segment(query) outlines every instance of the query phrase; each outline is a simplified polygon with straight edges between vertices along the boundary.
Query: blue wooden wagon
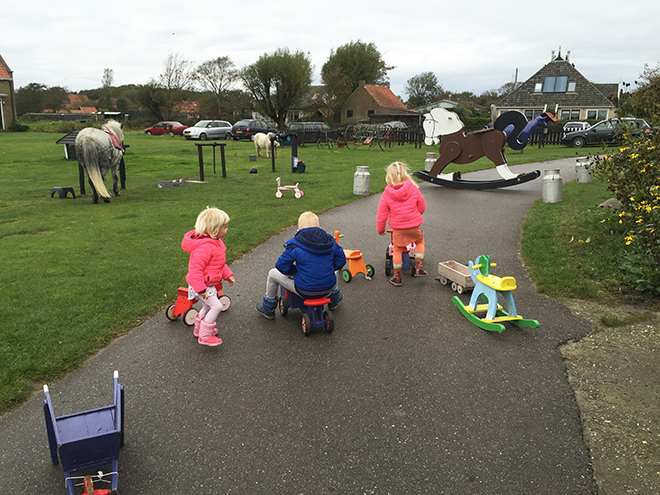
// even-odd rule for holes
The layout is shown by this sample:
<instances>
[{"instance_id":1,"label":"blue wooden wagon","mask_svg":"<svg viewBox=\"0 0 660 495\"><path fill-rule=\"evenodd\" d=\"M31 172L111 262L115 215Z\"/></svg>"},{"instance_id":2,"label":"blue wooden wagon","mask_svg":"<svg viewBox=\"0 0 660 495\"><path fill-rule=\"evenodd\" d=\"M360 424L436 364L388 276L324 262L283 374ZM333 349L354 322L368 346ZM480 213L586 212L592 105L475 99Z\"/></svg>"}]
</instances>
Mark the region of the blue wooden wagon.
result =
<instances>
[{"instance_id":1,"label":"blue wooden wagon","mask_svg":"<svg viewBox=\"0 0 660 495\"><path fill-rule=\"evenodd\" d=\"M75 495L74 474L106 466L111 465L111 494L116 495L117 489L119 451L124 442L124 388L118 383L118 371L114 371L114 380L113 405L64 416L55 417L47 385L44 386L45 399L43 403L47 433L53 465L61 464L64 472L66 485L70 495Z\"/></svg>"}]
</instances>

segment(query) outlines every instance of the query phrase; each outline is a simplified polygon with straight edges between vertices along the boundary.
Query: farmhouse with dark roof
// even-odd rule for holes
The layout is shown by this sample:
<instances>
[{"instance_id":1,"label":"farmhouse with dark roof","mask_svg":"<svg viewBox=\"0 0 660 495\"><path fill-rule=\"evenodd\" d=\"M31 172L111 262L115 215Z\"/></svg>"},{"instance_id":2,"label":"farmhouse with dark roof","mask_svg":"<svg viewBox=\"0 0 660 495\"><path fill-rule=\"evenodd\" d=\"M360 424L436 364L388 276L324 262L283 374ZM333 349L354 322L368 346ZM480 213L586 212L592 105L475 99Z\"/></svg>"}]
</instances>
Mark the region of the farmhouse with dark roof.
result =
<instances>
[{"instance_id":1,"label":"farmhouse with dark roof","mask_svg":"<svg viewBox=\"0 0 660 495\"><path fill-rule=\"evenodd\" d=\"M547 110L563 120L585 120L590 119L601 120L615 117L616 102L619 96L620 87L618 83L599 84L591 82L582 75L569 60L570 50L563 58L560 51L557 56L553 50L551 61L500 101L496 106L498 114L511 110L521 111L530 120Z\"/></svg>"}]
</instances>

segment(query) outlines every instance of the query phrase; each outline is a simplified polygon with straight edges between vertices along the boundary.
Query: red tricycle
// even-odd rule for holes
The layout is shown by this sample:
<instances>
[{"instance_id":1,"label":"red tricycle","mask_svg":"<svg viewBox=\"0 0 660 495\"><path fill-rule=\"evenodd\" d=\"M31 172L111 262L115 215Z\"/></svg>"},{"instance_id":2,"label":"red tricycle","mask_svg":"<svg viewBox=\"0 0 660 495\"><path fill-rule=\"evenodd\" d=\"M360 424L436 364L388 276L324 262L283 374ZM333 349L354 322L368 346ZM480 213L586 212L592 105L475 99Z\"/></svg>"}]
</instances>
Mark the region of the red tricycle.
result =
<instances>
[{"instance_id":1,"label":"red tricycle","mask_svg":"<svg viewBox=\"0 0 660 495\"><path fill-rule=\"evenodd\" d=\"M196 299L192 300L188 299L188 287L178 287L177 292L178 296L176 302L167 307L165 314L166 318L171 321L175 321L180 315L186 325L193 327L198 311L192 306L199 301ZM229 296L223 294L222 287L222 283L218 283L216 287L218 291L218 298L222 304L222 312L226 311L231 306L231 300Z\"/></svg>"}]
</instances>

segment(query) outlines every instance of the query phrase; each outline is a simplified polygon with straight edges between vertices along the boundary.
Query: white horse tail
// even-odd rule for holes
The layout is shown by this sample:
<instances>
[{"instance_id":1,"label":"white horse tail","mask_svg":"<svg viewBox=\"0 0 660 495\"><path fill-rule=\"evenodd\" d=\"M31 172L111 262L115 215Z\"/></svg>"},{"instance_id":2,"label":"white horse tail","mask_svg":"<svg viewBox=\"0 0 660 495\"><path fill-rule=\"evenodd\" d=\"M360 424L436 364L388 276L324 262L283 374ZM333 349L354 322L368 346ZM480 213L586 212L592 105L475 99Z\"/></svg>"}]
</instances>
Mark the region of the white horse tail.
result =
<instances>
[{"instance_id":1,"label":"white horse tail","mask_svg":"<svg viewBox=\"0 0 660 495\"><path fill-rule=\"evenodd\" d=\"M81 143L80 151L82 151L82 156L77 157L85 164L85 168L88 176L99 196L106 198L110 198L111 196L105 185L100 168L99 151L97 144L92 136L86 135L81 137Z\"/></svg>"}]
</instances>

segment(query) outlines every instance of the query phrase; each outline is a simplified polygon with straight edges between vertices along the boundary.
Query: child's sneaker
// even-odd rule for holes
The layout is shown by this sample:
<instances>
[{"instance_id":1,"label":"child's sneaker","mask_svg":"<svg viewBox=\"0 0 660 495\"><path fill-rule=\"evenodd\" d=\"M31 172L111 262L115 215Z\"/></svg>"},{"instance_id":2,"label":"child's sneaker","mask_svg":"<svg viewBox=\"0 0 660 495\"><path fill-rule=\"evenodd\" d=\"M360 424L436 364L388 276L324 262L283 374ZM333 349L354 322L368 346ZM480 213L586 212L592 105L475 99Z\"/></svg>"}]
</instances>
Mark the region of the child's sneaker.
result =
<instances>
[{"instance_id":1,"label":"child's sneaker","mask_svg":"<svg viewBox=\"0 0 660 495\"><path fill-rule=\"evenodd\" d=\"M265 294L262 302L256 305L256 310L266 318L269 319L275 319L275 309L277 306L277 298L273 299L269 299Z\"/></svg>"},{"instance_id":2,"label":"child's sneaker","mask_svg":"<svg viewBox=\"0 0 660 495\"><path fill-rule=\"evenodd\" d=\"M330 302L328 306L329 311L330 310L335 310L341 302L343 299L343 295L338 287L336 289L332 291L329 297L330 297Z\"/></svg>"}]
</instances>

